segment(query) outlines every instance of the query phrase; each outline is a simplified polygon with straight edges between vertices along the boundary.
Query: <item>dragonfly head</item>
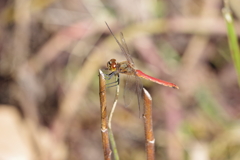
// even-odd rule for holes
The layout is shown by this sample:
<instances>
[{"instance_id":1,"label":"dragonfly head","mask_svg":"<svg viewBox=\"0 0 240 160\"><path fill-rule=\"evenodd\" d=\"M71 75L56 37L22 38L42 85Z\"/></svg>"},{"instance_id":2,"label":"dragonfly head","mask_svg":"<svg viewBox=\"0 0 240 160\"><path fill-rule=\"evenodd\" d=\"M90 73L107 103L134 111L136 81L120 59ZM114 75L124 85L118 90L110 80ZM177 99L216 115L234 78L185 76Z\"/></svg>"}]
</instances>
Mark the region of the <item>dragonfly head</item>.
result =
<instances>
[{"instance_id":1,"label":"dragonfly head","mask_svg":"<svg viewBox=\"0 0 240 160\"><path fill-rule=\"evenodd\" d=\"M116 65L117 67L116 59L111 59L111 60L107 62L107 69L111 71L116 71Z\"/></svg>"}]
</instances>

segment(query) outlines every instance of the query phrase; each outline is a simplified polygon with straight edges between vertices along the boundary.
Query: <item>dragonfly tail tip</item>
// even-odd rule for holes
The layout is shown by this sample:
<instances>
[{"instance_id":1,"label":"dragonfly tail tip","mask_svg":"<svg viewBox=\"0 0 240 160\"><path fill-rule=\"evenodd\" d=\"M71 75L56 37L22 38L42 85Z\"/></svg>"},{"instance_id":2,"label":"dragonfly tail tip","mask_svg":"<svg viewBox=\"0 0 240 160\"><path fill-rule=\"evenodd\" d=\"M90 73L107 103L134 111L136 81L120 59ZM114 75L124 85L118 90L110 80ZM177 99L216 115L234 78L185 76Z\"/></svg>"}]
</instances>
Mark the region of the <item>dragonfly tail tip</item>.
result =
<instances>
[{"instance_id":1,"label":"dragonfly tail tip","mask_svg":"<svg viewBox=\"0 0 240 160\"><path fill-rule=\"evenodd\" d=\"M180 88L178 86L174 86L171 88L178 89Z\"/></svg>"}]
</instances>

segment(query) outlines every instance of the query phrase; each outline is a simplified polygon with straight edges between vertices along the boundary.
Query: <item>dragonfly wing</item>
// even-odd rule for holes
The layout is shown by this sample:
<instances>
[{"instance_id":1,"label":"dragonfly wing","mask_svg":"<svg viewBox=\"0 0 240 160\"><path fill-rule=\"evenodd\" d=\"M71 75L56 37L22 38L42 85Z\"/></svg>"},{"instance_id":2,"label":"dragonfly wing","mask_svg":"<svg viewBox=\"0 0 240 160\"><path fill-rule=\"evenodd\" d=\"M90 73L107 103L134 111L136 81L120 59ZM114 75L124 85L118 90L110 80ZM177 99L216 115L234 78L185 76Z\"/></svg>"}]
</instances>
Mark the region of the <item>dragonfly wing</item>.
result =
<instances>
[{"instance_id":1,"label":"dragonfly wing","mask_svg":"<svg viewBox=\"0 0 240 160\"><path fill-rule=\"evenodd\" d=\"M123 33L121 32L120 36L121 40L122 47L124 48L125 52L123 53L129 63L130 63L133 67L134 63L131 56L126 43Z\"/></svg>"},{"instance_id":2,"label":"dragonfly wing","mask_svg":"<svg viewBox=\"0 0 240 160\"><path fill-rule=\"evenodd\" d=\"M144 104L143 99L143 92L142 94L143 90L143 86L140 78L136 75L133 77L135 77L136 85L136 91L138 103L139 111L139 116L140 118L143 113L143 102Z\"/></svg>"},{"instance_id":3,"label":"dragonfly wing","mask_svg":"<svg viewBox=\"0 0 240 160\"><path fill-rule=\"evenodd\" d=\"M142 87L141 79L139 77L131 75L127 75L127 78L125 80L124 92L123 95L125 106L129 106L135 97L136 95L137 97L137 104L139 108L139 115L143 113L143 106L142 91L143 85Z\"/></svg>"},{"instance_id":4,"label":"dragonfly wing","mask_svg":"<svg viewBox=\"0 0 240 160\"><path fill-rule=\"evenodd\" d=\"M125 80L124 83L124 91L123 95L124 103L126 107L130 106L131 103L133 98L132 97L131 95L133 94L130 92L135 92L134 89L135 91L135 86L136 84L134 82L134 77L130 75L127 75Z\"/></svg>"},{"instance_id":5,"label":"dragonfly wing","mask_svg":"<svg viewBox=\"0 0 240 160\"><path fill-rule=\"evenodd\" d=\"M122 52L129 63L130 64L133 66L134 66L134 63L132 59L130 54L129 53L125 40L122 33L121 34L121 43L120 43L113 33L112 31L106 22L105 22L109 30L113 36L115 40L118 44Z\"/></svg>"}]
</instances>

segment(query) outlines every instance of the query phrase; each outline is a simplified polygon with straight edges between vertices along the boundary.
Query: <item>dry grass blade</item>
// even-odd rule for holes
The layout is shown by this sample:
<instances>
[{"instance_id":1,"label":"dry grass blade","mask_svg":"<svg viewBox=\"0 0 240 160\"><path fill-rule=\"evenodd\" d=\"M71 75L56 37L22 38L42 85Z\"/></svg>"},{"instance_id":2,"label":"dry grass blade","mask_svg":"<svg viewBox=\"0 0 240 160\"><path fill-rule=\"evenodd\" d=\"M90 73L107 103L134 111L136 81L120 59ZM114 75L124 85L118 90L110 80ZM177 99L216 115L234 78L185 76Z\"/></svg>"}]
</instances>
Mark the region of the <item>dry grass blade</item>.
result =
<instances>
[{"instance_id":1,"label":"dry grass blade","mask_svg":"<svg viewBox=\"0 0 240 160\"><path fill-rule=\"evenodd\" d=\"M110 148L109 138L108 131L108 124L107 113L106 96L106 85L104 75L102 71L100 69L99 72L99 94L100 98L101 114L101 131L103 147L104 155L104 159L106 160L110 160L111 158L111 152L112 152Z\"/></svg>"},{"instance_id":2,"label":"dry grass blade","mask_svg":"<svg viewBox=\"0 0 240 160\"><path fill-rule=\"evenodd\" d=\"M147 90L143 88L144 107L144 116L143 114L144 121L145 139L146 150L147 154L147 160L154 160L155 158L154 153L154 149L155 139L153 134L152 117L152 99L150 95L147 91Z\"/></svg>"}]
</instances>

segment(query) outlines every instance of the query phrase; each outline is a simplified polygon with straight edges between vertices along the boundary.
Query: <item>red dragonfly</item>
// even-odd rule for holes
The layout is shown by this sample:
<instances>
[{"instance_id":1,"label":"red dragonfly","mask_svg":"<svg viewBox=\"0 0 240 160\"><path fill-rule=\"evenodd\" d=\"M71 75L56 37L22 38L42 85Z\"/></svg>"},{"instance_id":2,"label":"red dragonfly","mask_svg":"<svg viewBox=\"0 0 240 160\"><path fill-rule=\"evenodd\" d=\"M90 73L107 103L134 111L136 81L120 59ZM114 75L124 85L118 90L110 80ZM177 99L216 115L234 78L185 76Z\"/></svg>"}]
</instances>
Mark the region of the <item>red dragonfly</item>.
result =
<instances>
[{"instance_id":1,"label":"red dragonfly","mask_svg":"<svg viewBox=\"0 0 240 160\"><path fill-rule=\"evenodd\" d=\"M117 81L112 83L116 83L116 85L119 85L119 74L125 74L129 76L134 76L134 80L136 85L136 91L138 99L138 102L139 108L141 104L140 104L142 92L142 84L140 78L140 77L162 85L176 89L178 89L180 88L176 85L172 83L161 80L150 76L137 69L135 69L134 63L130 54L123 35L121 32L120 36L121 34L121 44L115 36L110 28L106 22L107 27L118 44L127 61L119 62L116 61L116 59L111 59L111 60L107 62L107 69L111 71L111 73L106 75L108 80L112 78L113 76L117 76ZM126 82L127 83L129 77ZM125 87L126 89L126 84Z\"/></svg>"}]
</instances>

